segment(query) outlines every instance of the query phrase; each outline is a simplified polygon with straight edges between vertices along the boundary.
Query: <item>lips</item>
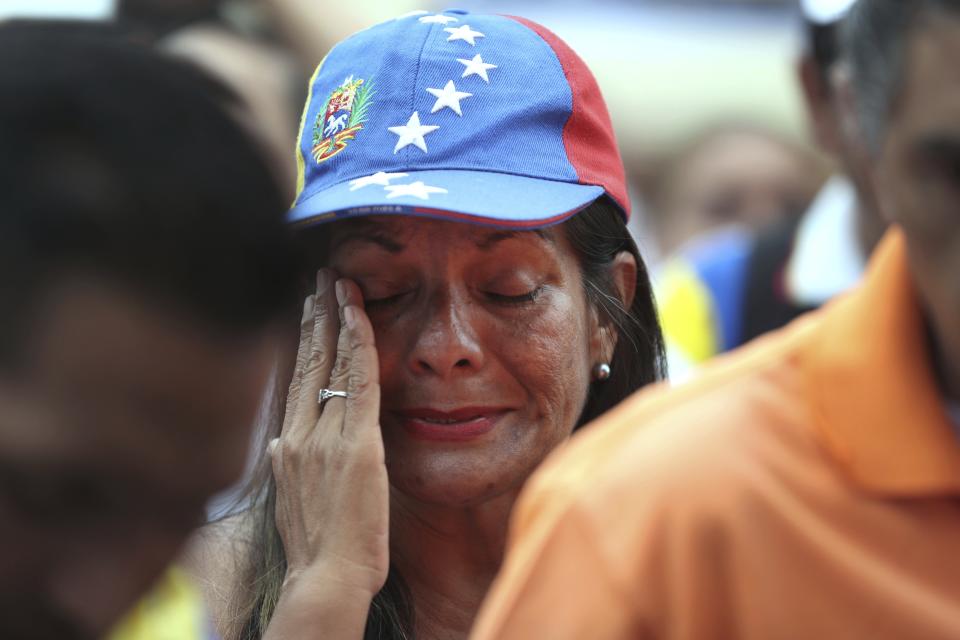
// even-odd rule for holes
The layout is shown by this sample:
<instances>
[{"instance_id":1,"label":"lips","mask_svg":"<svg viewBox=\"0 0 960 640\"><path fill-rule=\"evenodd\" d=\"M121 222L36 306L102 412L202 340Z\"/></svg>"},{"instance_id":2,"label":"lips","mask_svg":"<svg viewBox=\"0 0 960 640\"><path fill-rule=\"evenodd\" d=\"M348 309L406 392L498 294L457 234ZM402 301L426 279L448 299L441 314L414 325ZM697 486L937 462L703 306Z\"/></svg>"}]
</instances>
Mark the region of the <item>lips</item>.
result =
<instances>
[{"instance_id":1,"label":"lips","mask_svg":"<svg viewBox=\"0 0 960 640\"><path fill-rule=\"evenodd\" d=\"M392 412L398 417L402 427L412 436L418 439L445 442L462 442L475 439L493 430L507 412L508 408L496 407L463 407L449 410L444 410L433 408L414 408Z\"/></svg>"}]
</instances>

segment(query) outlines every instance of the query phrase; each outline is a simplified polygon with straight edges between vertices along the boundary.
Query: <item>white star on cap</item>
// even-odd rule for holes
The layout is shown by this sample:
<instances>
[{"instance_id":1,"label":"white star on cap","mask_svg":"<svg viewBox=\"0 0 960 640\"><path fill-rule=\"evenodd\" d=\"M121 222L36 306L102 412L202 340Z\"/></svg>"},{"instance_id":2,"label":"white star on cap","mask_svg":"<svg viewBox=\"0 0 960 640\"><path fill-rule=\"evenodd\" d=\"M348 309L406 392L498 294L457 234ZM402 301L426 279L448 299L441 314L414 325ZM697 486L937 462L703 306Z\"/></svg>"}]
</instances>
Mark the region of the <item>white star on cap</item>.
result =
<instances>
[{"instance_id":1,"label":"white star on cap","mask_svg":"<svg viewBox=\"0 0 960 640\"><path fill-rule=\"evenodd\" d=\"M399 136L394 152L394 155L400 150L412 144L416 146L426 153L428 151L425 136L430 133L439 129L439 126L427 125L421 125L418 112L414 112L410 118L406 125L389 127L389 131Z\"/></svg>"},{"instance_id":2,"label":"white star on cap","mask_svg":"<svg viewBox=\"0 0 960 640\"><path fill-rule=\"evenodd\" d=\"M426 15L418 19L420 23L429 24L441 24L445 25L450 23L460 21L456 18L440 14Z\"/></svg>"},{"instance_id":3,"label":"white star on cap","mask_svg":"<svg viewBox=\"0 0 960 640\"><path fill-rule=\"evenodd\" d=\"M432 109L431 113L435 113L444 108L449 108L455 112L458 116L463 116L460 101L474 95L471 93L457 91L454 81L450 79L443 89L427 88L426 91L436 97L437 99Z\"/></svg>"},{"instance_id":4,"label":"white star on cap","mask_svg":"<svg viewBox=\"0 0 960 640\"><path fill-rule=\"evenodd\" d=\"M466 78L472 75L476 75L480 77L489 84L488 70L497 68L497 65L490 64L484 62L479 54L471 60L463 59L458 59L459 62L465 65L465 68L461 78Z\"/></svg>"},{"instance_id":5,"label":"white star on cap","mask_svg":"<svg viewBox=\"0 0 960 640\"><path fill-rule=\"evenodd\" d=\"M350 191L355 191L364 187L372 185L384 186L385 187L390 184L390 180L407 177L408 173L388 173L381 171L375 174L350 181L351 186Z\"/></svg>"},{"instance_id":6,"label":"white star on cap","mask_svg":"<svg viewBox=\"0 0 960 640\"><path fill-rule=\"evenodd\" d=\"M446 189L427 185L420 180L411 184L401 185L391 185L384 188L390 193L387 196L388 199L405 196L415 197L424 200L428 200L431 194L449 193Z\"/></svg>"},{"instance_id":7,"label":"white star on cap","mask_svg":"<svg viewBox=\"0 0 960 640\"><path fill-rule=\"evenodd\" d=\"M465 25L455 28L446 28L445 31L451 34L446 41L464 40L474 47L476 44L476 38L481 38L486 36L482 33L477 31L473 31L469 25Z\"/></svg>"}]
</instances>

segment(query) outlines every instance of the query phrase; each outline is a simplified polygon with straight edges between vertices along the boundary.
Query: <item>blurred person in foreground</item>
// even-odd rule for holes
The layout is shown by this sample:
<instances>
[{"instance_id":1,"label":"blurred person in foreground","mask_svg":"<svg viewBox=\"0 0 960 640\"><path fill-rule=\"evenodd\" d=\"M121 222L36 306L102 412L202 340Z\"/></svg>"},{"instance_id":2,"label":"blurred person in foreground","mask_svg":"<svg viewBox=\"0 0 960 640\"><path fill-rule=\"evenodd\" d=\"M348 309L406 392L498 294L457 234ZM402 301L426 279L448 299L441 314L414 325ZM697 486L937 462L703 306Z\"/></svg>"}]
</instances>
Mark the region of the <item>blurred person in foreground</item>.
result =
<instances>
[{"instance_id":1,"label":"blurred person in foreground","mask_svg":"<svg viewBox=\"0 0 960 640\"><path fill-rule=\"evenodd\" d=\"M203 531L191 556L221 633L226 640L329 638L465 638L502 558L509 514L520 488L541 460L575 430L645 384L662 378L662 344L646 268L625 224L630 210L624 172L609 116L594 78L581 59L558 36L528 20L450 10L438 14L414 13L369 28L336 45L314 76L297 149L302 178L291 220L318 269L307 271L299 353L290 345L291 377L284 415L276 416L240 510Z\"/></svg>"},{"instance_id":2,"label":"blurred person in foreground","mask_svg":"<svg viewBox=\"0 0 960 640\"><path fill-rule=\"evenodd\" d=\"M885 223L880 216L863 158L856 151L856 143L842 121L834 76L838 53L836 40L840 20L853 4L853 0L803 0L802 5L807 43L797 69L812 128L819 146L837 160L840 172L831 177L803 215L786 217L753 231L737 230L706 234L658 273L657 293L672 375L678 380L714 355L729 351L814 309L858 283L866 267L868 257L884 232Z\"/></svg>"},{"instance_id":3,"label":"blurred person in foreground","mask_svg":"<svg viewBox=\"0 0 960 640\"><path fill-rule=\"evenodd\" d=\"M202 522L207 498L236 480L243 467L253 419L279 338L278 315L292 300L292 253L283 221L284 201L254 142L229 114L236 101L227 91L195 69L125 41L107 27L82 24L12 22L0 26L0 308L0 530L0 638L86 639L101 637L166 568L188 534ZM182 619L168 619L163 631L179 638L201 637L202 628L181 629ZM157 597L185 595L185 580L174 575Z\"/></svg>"},{"instance_id":4,"label":"blurred person in foreground","mask_svg":"<svg viewBox=\"0 0 960 640\"><path fill-rule=\"evenodd\" d=\"M708 367L695 381L676 389L658 388L630 399L592 426L533 477L514 514L509 555L479 618L475 638L684 638L846 638L950 640L960 636L960 376L960 116L960 3L956 0L859 0L843 27L846 79L840 87L870 162L870 175L882 212L893 225L876 250L861 287L788 327Z\"/></svg>"}]
</instances>

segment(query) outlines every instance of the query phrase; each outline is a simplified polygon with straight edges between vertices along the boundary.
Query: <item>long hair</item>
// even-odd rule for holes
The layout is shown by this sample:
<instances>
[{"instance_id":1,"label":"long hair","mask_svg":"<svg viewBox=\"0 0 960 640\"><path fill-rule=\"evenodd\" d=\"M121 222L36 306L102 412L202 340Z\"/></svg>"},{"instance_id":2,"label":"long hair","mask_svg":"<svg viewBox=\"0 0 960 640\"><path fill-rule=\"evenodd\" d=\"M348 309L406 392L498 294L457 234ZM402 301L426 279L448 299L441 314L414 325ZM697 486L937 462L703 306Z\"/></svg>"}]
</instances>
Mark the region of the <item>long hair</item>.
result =
<instances>
[{"instance_id":1,"label":"long hair","mask_svg":"<svg viewBox=\"0 0 960 640\"><path fill-rule=\"evenodd\" d=\"M598 310L602 322L613 323L618 329L618 337L609 380L592 382L585 407L575 428L579 428L611 408L638 389L665 377L665 351L650 280L645 266L620 212L605 196L564 223L563 229L577 254L588 301ZM235 631L230 631L225 640L259 640L264 634L279 600L286 569L286 562L281 539L274 520L275 488L269 456L263 454L241 500L252 520L251 545L240 574L243 578L239 590L234 594ZM385 585L372 601L364 636L365 640L411 640L414 636L414 620L412 599L402 577L392 566ZM638 267L635 298L629 309L621 303L612 273L612 266L617 255L625 250L633 255ZM282 380L278 385L273 407L274 421L265 432L261 450L265 452L267 443L279 433L284 401Z\"/></svg>"}]
</instances>

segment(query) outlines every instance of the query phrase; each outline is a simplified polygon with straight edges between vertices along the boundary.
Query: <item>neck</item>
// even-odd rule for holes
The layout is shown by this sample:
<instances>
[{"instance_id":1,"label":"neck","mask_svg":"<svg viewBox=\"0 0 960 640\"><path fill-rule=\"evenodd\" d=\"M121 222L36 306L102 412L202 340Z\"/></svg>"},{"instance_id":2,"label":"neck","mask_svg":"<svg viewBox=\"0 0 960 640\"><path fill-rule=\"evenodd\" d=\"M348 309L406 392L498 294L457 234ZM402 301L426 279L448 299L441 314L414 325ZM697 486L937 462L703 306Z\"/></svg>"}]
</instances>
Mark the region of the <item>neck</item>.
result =
<instances>
[{"instance_id":1,"label":"neck","mask_svg":"<svg viewBox=\"0 0 960 640\"><path fill-rule=\"evenodd\" d=\"M504 552L509 515L517 494L516 490L473 507L453 507L421 503L394 491L391 500L391 561L410 589L416 617L417 637L422 639L441 638L466 638L481 603L501 564Z\"/></svg>"}]
</instances>

